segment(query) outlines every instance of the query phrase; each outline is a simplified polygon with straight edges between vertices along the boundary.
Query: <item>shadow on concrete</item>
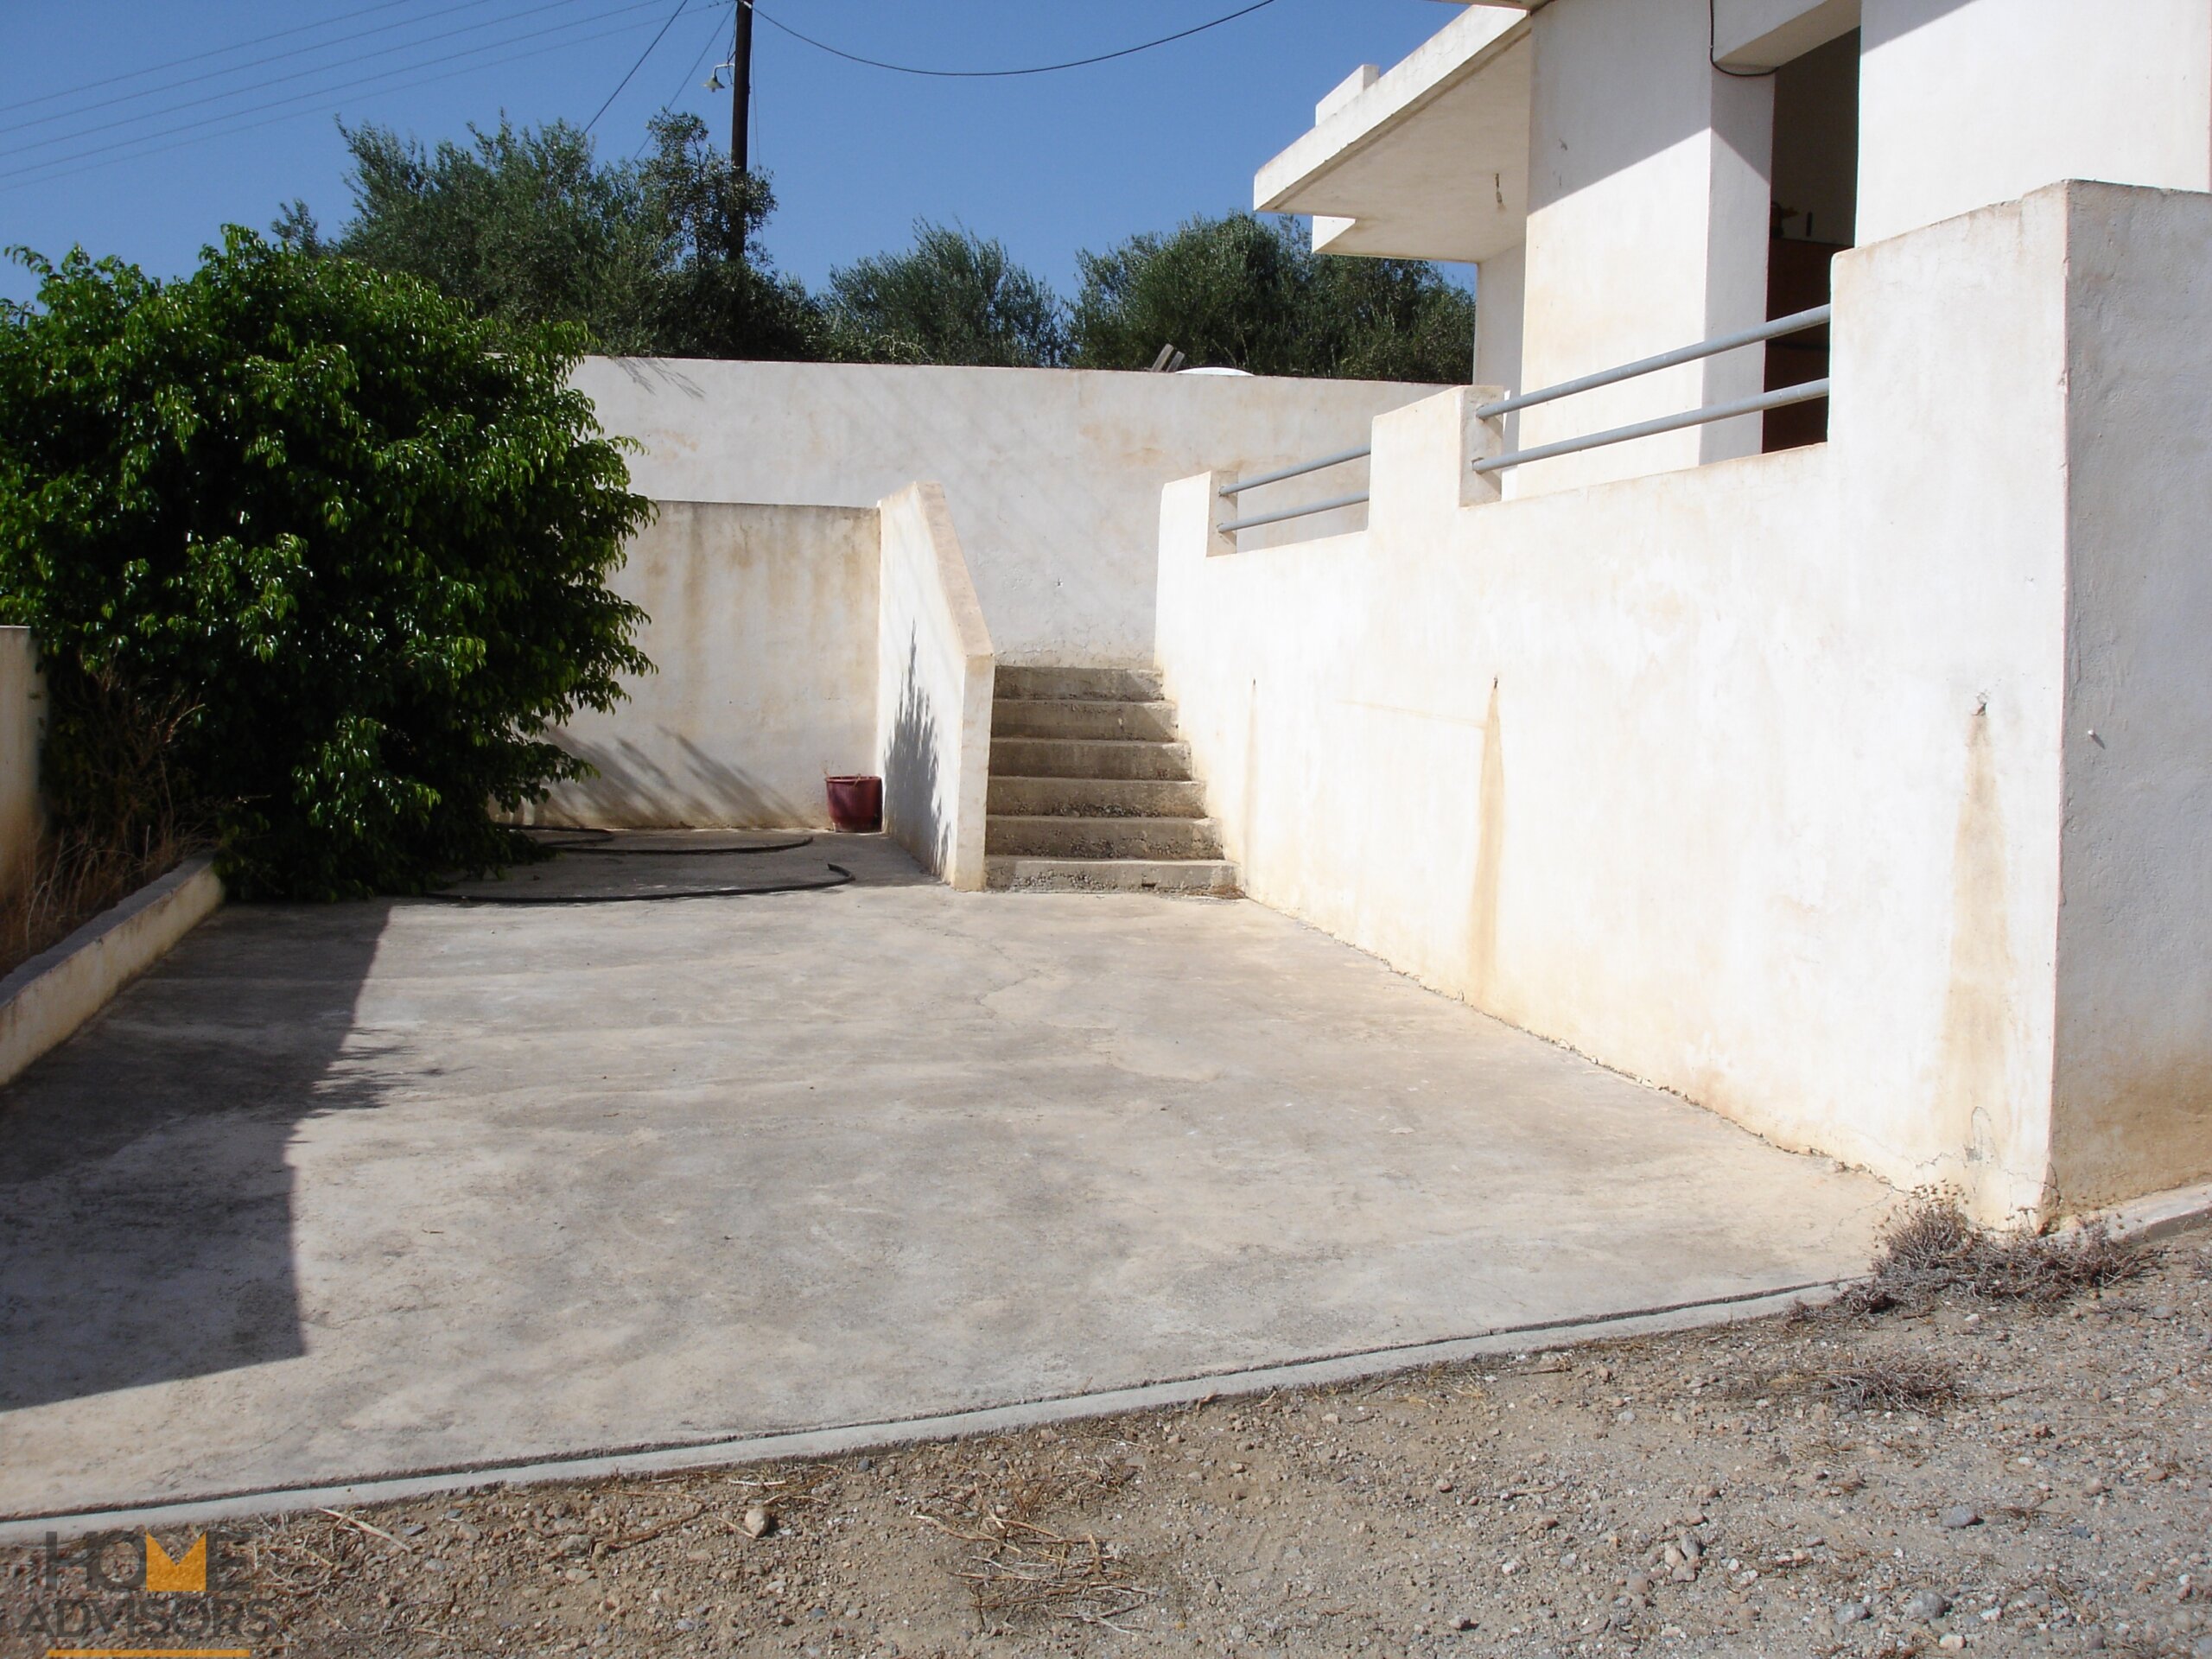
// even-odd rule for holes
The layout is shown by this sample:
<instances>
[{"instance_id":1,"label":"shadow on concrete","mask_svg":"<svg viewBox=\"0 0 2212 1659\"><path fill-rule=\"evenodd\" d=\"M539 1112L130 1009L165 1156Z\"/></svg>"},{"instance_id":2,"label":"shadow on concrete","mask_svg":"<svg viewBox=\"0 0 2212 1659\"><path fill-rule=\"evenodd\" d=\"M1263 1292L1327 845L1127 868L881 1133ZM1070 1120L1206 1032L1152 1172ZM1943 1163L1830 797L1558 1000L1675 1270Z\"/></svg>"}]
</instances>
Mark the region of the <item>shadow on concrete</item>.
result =
<instances>
[{"instance_id":1,"label":"shadow on concrete","mask_svg":"<svg viewBox=\"0 0 2212 1659\"><path fill-rule=\"evenodd\" d=\"M939 810L939 724L927 693L919 682L918 641L910 637L908 659L904 667L899 703L884 758L884 828L931 875L942 875L949 861L950 830Z\"/></svg>"},{"instance_id":2,"label":"shadow on concrete","mask_svg":"<svg viewBox=\"0 0 2212 1659\"><path fill-rule=\"evenodd\" d=\"M99 1018L0 1092L0 1409L12 1409L296 1357L305 1351L294 1255L293 1175L286 1154L297 1124L308 1117L378 1105L378 1053L346 1039L391 906L377 902L315 910L313 928L287 925L303 913L287 906L231 908L211 919Z\"/></svg>"}]
</instances>

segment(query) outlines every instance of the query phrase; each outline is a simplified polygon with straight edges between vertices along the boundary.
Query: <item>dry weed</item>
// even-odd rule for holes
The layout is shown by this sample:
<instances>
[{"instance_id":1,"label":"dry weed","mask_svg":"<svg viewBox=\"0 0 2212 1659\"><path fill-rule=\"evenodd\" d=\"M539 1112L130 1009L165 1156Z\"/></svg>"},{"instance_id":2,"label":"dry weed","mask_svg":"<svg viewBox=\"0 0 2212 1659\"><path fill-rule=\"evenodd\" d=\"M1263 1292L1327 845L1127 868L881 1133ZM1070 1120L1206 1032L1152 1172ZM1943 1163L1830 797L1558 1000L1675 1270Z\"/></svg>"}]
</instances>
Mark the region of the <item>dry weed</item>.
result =
<instances>
[{"instance_id":1,"label":"dry weed","mask_svg":"<svg viewBox=\"0 0 2212 1659\"><path fill-rule=\"evenodd\" d=\"M12 971L209 842L194 810L186 804L173 760L182 734L200 707L181 695L155 700L138 695L111 669L57 678L49 687L54 710L44 783L57 786L67 809L18 869L1 873L0 912L0 976Z\"/></svg>"},{"instance_id":2,"label":"dry weed","mask_svg":"<svg viewBox=\"0 0 2212 1659\"><path fill-rule=\"evenodd\" d=\"M953 1574L969 1586L978 1623L985 1631L1002 1630L1020 1622L1053 1619L1096 1625L1128 1633L1116 1623L1156 1598L1157 1592L1138 1581L1115 1544L1101 1542L1095 1535L1065 1536L1034 1524L990 1516L973 1532L958 1529L931 1516L916 1517L976 1548L966 1566Z\"/></svg>"},{"instance_id":3,"label":"dry weed","mask_svg":"<svg viewBox=\"0 0 2212 1659\"><path fill-rule=\"evenodd\" d=\"M1955 1401L1962 1392L1958 1368L1949 1361L1931 1357L1901 1356L1871 1360L1828 1370L1815 1379L1820 1391L1838 1406L1853 1410L1910 1410L1930 1412Z\"/></svg>"},{"instance_id":4,"label":"dry weed","mask_svg":"<svg viewBox=\"0 0 2212 1659\"><path fill-rule=\"evenodd\" d=\"M2093 1224L2070 1236L1980 1230L1966 1219L1954 1192L1936 1188L1916 1192L1885 1230L1881 1253L1869 1278L1840 1297L1836 1306L1844 1313L1923 1312L1948 1293L1986 1300L2052 1304L2077 1294L2133 1279L2146 1269L2150 1258L2139 1244L2113 1237L2102 1224Z\"/></svg>"}]
</instances>

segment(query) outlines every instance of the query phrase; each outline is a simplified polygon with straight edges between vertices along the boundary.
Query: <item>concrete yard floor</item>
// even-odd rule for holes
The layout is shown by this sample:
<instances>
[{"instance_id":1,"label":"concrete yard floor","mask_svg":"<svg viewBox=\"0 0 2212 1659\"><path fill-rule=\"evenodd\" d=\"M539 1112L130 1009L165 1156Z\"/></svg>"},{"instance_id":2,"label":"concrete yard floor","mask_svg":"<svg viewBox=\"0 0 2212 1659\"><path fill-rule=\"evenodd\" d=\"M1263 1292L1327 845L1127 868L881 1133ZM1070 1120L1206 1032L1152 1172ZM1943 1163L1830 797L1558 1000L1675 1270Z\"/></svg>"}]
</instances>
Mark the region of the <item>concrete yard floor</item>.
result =
<instances>
[{"instance_id":1,"label":"concrete yard floor","mask_svg":"<svg viewBox=\"0 0 2212 1659\"><path fill-rule=\"evenodd\" d=\"M778 858L804 880L833 857L859 879L832 890L659 902L497 907L405 901L222 911L88 1028L0 1095L0 1517L72 1512L832 1425L888 1421L1770 1291L1859 1272L1891 1194L1872 1179L1778 1151L1713 1116L1431 994L1366 956L1256 904L1102 895L959 894L924 880L880 838L830 838Z\"/></svg>"}]
</instances>

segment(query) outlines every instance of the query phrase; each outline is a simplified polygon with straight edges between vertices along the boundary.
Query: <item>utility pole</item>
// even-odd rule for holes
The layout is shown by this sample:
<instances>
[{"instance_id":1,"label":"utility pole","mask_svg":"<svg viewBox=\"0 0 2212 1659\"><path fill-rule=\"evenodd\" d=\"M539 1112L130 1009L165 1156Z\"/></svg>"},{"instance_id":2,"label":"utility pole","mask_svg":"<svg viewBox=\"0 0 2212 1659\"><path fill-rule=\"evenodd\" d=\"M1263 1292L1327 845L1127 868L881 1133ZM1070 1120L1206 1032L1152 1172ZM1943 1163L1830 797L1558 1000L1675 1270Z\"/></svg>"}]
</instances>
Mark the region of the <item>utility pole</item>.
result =
<instances>
[{"instance_id":1,"label":"utility pole","mask_svg":"<svg viewBox=\"0 0 2212 1659\"><path fill-rule=\"evenodd\" d=\"M749 118L753 24L753 0L736 0L732 68L732 120L731 156L735 171L741 175L749 173ZM735 228L736 249L741 262L745 257L746 225L741 215Z\"/></svg>"},{"instance_id":2,"label":"utility pole","mask_svg":"<svg viewBox=\"0 0 2212 1659\"><path fill-rule=\"evenodd\" d=\"M737 0L733 59L732 104L733 124L731 157L739 172L749 171L748 134L753 29L753 0Z\"/></svg>"}]
</instances>

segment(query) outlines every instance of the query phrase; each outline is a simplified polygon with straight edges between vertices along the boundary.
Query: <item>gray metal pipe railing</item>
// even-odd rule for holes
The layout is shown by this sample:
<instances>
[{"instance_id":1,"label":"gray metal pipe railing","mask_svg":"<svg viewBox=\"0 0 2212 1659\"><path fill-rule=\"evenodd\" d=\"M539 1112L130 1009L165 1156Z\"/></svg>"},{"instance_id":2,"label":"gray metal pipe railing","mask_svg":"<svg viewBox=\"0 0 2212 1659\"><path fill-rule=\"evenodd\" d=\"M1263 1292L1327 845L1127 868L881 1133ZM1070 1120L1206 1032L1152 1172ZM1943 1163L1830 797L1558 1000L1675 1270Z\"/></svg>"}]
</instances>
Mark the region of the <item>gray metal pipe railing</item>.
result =
<instances>
[{"instance_id":1,"label":"gray metal pipe railing","mask_svg":"<svg viewBox=\"0 0 2212 1659\"><path fill-rule=\"evenodd\" d=\"M1831 321L1833 307L1824 305L1622 365L1477 407L1475 416L1484 420L1819 327ZM1477 461L1472 470L1487 474L1510 467L1828 397L1831 382L1824 379ZM1224 484L1217 493L1223 499L1372 455L1371 446L1361 446ZM1243 517L1216 526L1221 535L1368 503L1370 495L1360 492L1295 507Z\"/></svg>"},{"instance_id":2,"label":"gray metal pipe railing","mask_svg":"<svg viewBox=\"0 0 2212 1659\"><path fill-rule=\"evenodd\" d=\"M1535 391L1479 406L1475 412L1478 418L1490 419L1535 405L1814 327L1830 321L1833 306L1825 304L1748 328Z\"/></svg>"},{"instance_id":3,"label":"gray metal pipe railing","mask_svg":"<svg viewBox=\"0 0 2212 1659\"><path fill-rule=\"evenodd\" d=\"M1300 506L1249 516L1216 526L1218 533L1228 535L1242 530L1363 504L1370 500L1370 493L1363 492L1340 496Z\"/></svg>"},{"instance_id":4,"label":"gray metal pipe railing","mask_svg":"<svg viewBox=\"0 0 2212 1659\"><path fill-rule=\"evenodd\" d=\"M1231 498L1241 493L1332 467L1370 457L1372 446L1363 445L1249 478L1236 480L1222 486L1217 493L1222 498Z\"/></svg>"},{"instance_id":5,"label":"gray metal pipe railing","mask_svg":"<svg viewBox=\"0 0 2212 1659\"><path fill-rule=\"evenodd\" d=\"M1670 431L1828 397L1831 381L1824 378L1720 404L1645 421L1583 437L1549 443L1481 460L1474 463L1474 471L1480 474Z\"/></svg>"}]
</instances>

